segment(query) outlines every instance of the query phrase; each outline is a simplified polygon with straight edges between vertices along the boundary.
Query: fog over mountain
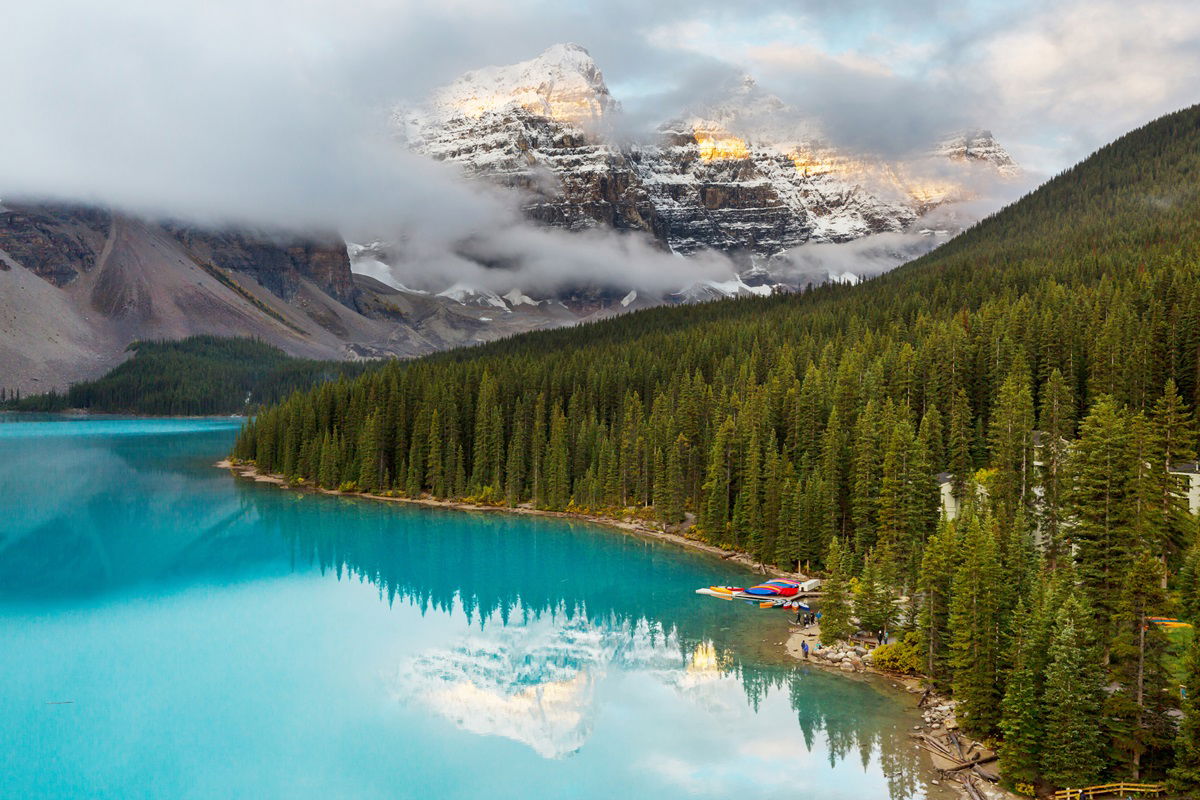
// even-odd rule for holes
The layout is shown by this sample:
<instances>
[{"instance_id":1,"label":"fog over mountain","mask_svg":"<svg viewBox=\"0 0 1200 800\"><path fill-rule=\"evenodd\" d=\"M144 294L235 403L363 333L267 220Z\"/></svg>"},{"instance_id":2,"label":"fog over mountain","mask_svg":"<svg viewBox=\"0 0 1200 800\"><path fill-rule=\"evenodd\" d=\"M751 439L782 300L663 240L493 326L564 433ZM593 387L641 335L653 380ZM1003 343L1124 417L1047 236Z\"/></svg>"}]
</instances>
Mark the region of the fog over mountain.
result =
<instances>
[{"instance_id":1,"label":"fog over mountain","mask_svg":"<svg viewBox=\"0 0 1200 800\"><path fill-rule=\"evenodd\" d=\"M1144 0L1133 14L1116 2L1068 0L1047 4L825 3L604 0L583 6L532 0L500 8L482 0L453 0L443 4L242 0L162 4L122 0L99 7L81 0L53 0L6 9L0 85L0 238L13 252L0 252L0 361L22 384L91 376L119 360L132 338L219 330L266 337L293 353L325 356L408 355L643 307L868 277L929 249L1122 130L1195 98L1189 75L1200 71L1200 10L1183 0ZM103 209L95 212L44 207L50 201ZM324 249L340 236L352 261ZM316 268L307 259L315 241L323 248ZM235 325L200 312L212 306ZM200 300L182 289L204 284Z\"/></svg>"},{"instance_id":2,"label":"fog over mountain","mask_svg":"<svg viewBox=\"0 0 1200 800\"><path fill-rule=\"evenodd\" d=\"M161 4L122 0L99 7L81 0L51 0L6 9L7 42L0 50L0 102L10 123L0 135L0 196L48 194L212 220L300 226L333 224L353 236L355 226L393 223L476 226L496 211L473 190L429 178L442 173L389 147L380 123L396 100L418 99L470 69L519 61L558 41L583 42L607 72L614 93L634 117L658 122L646 109L682 108L704 99L717 74L746 71L850 145L903 151L925 146L934 135L972 125L985 125L1035 174L1059 169L1116 132L1193 99L1193 88L1179 76L1200 73L1200 10L1180 0L1138 3L1138 14L1112 1L948 8L937 3L833 3L597 2L584 7L534 0L501 8L478 0L436 4L315 1L284 6L264 0Z\"/></svg>"}]
</instances>

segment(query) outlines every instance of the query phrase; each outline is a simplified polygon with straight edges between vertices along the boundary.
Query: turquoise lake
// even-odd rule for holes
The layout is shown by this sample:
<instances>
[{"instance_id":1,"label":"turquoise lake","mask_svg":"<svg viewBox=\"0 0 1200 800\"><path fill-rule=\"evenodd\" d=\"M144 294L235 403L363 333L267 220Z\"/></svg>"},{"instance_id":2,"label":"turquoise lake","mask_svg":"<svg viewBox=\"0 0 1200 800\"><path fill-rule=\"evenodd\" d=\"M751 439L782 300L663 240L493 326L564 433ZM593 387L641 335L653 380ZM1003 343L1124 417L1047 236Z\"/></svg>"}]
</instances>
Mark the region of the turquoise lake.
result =
<instances>
[{"instance_id":1,"label":"turquoise lake","mask_svg":"<svg viewBox=\"0 0 1200 800\"><path fill-rule=\"evenodd\" d=\"M721 797L775 794L820 800L928 797L926 763L908 737L907 699L886 687L804 667L782 657L788 617L693 594L700 585L752 581L754 577L718 559L636 536L562 520L440 510L301 493L240 480L212 466L231 446L239 420L150 420L0 415L0 798L564 798Z\"/></svg>"}]
</instances>

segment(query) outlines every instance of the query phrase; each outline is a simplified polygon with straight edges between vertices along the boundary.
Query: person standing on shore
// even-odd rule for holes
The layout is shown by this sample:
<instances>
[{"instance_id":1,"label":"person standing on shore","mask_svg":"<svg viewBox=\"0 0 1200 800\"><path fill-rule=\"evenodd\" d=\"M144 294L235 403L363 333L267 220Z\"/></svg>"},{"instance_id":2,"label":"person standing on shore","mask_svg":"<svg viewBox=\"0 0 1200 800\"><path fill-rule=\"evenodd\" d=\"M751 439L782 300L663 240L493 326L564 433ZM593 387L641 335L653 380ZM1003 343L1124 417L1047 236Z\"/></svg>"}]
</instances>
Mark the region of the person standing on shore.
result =
<instances>
[{"instance_id":1,"label":"person standing on shore","mask_svg":"<svg viewBox=\"0 0 1200 800\"><path fill-rule=\"evenodd\" d=\"M801 648L805 659L807 660L809 657L809 646L806 640L802 641Z\"/></svg>"}]
</instances>

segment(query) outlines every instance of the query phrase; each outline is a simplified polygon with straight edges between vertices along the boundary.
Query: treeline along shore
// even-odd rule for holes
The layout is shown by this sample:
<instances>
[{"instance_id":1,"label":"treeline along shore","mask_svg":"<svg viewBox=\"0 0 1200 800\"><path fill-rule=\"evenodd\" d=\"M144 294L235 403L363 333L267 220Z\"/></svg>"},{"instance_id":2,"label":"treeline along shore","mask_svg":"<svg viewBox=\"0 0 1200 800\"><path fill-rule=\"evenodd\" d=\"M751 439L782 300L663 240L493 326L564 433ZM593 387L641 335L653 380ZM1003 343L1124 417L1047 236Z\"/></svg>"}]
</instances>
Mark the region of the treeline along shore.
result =
<instances>
[{"instance_id":1,"label":"treeline along shore","mask_svg":"<svg viewBox=\"0 0 1200 800\"><path fill-rule=\"evenodd\" d=\"M909 648L908 665L953 694L966 729L999 742L1005 781L1026 791L1093 784L1106 779L1169 780L1179 792L1200 792L1200 646L1185 626L1155 622L1158 617L1195 622L1200 614L1200 548L1189 493L1197 443L1195 408L1200 392L1200 108L1192 107L1132 132L927 256L858 287L826 287L798 295L646 311L603 323L531 335L378 369L301 392L265 410L244 428L232 455L260 469L330 488L619 515L631 508L764 563L827 573L823 635L836 639L861 627L893 630L894 646Z\"/></svg>"}]
</instances>

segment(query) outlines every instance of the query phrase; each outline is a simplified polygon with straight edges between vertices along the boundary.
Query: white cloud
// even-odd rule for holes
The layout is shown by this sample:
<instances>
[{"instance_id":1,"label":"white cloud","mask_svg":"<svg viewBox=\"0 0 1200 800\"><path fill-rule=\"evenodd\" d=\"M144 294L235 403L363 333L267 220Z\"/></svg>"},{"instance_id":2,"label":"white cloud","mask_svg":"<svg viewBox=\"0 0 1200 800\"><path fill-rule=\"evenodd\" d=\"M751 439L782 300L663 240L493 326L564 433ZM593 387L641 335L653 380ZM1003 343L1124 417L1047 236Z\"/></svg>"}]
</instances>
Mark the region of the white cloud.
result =
<instances>
[{"instance_id":1,"label":"white cloud","mask_svg":"<svg viewBox=\"0 0 1200 800\"><path fill-rule=\"evenodd\" d=\"M1018 16L1010 26L982 33L964 53L959 67L982 80L984 95L978 103L1009 135L1016 157L1048 172L1066 167L1103 143L1159 115L1197 102L1196 75L1200 74L1200 6L1190 0L1140 0L1131 3L1112 0L1071 0L1040 7L1035 13Z\"/></svg>"},{"instance_id":2,"label":"white cloud","mask_svg":"<svg viewBox=\"0 0 1200 800\"><path fill-rule=\"evenodd\" d=\"M613 85L658 85L626 103L635 121L656 121L744 66L757 73L763 86L823 124L831 139L848 147L879 152L909 152L964 124L984 125L1034 171L1055 172L1129 127L1195 100L1194 76L1200 73L1200 7L1192 0L1081 0L1013 5L812 1L798 6L758 0L731 5L725 0L609 0L584 3L520 0L499 9L489 0L453 0L447 3L317 0L282 5L274 0L214 0L183 2L48 0L6 8L0 87L0 196L41 193L208 221L339 229L357 240L402 229L420 232L411 252L465 274L482 268L454 254L453 243L475 236L506 252L525 274L551 280L569 270L611 270L672 288L684 282L679 261L632 239L579 239L518 227L510 200L455 179L452 169L408 156L385 136L386 109L395 101L416 97L469 68L526 59L557 40L587 44ZM701 272L725 269L719 258L692 265Z\"/></svg>"}]
</instances>

